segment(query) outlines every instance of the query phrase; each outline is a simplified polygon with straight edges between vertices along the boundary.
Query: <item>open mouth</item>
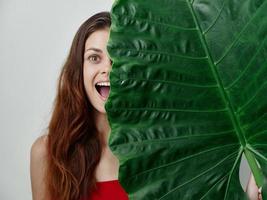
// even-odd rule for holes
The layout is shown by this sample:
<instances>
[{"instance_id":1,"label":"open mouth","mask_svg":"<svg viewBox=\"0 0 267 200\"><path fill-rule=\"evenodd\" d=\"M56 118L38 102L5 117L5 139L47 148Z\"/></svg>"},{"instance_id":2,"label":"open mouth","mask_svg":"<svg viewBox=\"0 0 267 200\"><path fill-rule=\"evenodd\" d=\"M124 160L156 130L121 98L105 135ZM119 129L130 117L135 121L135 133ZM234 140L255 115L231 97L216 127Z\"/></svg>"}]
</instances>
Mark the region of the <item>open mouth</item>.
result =
<instances>
[{"instance_id":1,"label":"open mouth","mask_svg":"<svg viewBox=\"0 0 267 200\"><path fill-rule=\"evenodd\" d=\"M110 87L110 83L108 82L100 82L96 83L95 87L97 91L100 95L101 96L105 99L107 99L109 95Z\"/></svg>"}]
</instances>

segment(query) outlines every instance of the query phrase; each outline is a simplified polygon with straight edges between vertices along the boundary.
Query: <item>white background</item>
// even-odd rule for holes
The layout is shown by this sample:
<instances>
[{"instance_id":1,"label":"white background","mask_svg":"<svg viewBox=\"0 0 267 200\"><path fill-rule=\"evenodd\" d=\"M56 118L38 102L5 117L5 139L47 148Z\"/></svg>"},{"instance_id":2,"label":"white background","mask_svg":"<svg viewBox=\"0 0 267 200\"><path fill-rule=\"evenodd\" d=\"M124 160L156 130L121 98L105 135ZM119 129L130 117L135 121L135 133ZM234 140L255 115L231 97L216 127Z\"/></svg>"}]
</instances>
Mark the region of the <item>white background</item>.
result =
<instances>
[{"instance_id":1,"label":"white background","mask_svg":"<svg viewBox=\"0 0 267 200\"><path fill-rule=\"evenodd\" d=\"M0 137L0 200L24 200L31 199L31 192L29 168L30 149L32 144L37 137L43 134L49 120L53 100L55 95L56 87L56 83L60 70L69 50L71 42L80 24L90 16L100 11L107 11L111 10L112 0L83 0L77 1L71 0L67 1L59 0L0 0ZM243 181L247 176L247 166L243 165L241 172Z\"/></svg>"},{"instance_id":2,"label":"white background","mask_svg":"<svg viewBox=\"0 0 267 200\"><path fill-rule=\"evenodd\" d=\"M94 14L101 11L111 11L112 0L81 0L77 1L71 0L66 1L60 0L0 0L0 137L0 200L24 200L31 199L31 191L29 169L30 148L35 139L39 136L43 134L50 117L52 104L56 90L56 83L60 70L69 50L73 38L80 25L89 17Z\"/></svg>"}]
</instances>

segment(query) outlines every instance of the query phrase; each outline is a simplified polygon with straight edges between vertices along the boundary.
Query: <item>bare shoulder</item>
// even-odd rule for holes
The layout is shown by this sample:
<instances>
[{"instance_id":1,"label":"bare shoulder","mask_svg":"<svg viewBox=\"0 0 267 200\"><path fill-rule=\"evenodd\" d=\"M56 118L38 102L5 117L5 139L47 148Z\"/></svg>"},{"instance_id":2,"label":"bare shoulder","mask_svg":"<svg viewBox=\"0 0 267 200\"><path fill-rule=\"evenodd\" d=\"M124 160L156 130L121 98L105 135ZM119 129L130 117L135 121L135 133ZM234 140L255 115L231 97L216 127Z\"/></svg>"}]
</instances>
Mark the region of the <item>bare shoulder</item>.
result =
<instances>
[{"instance_id":1,"label":"bare shoulder","mask_svg":"<svg viewBox=\"0 0 267 200\"><path fill-rule=\"evenodd\" d=\"M34 142L31 147L31 160L37 160L35 161L45 160L47 153L47 135L43 135L43 136L38 137Z\"/></svg>"},{"instance_id":2,"label":"bare shoulder","mask_svg":"<svg viewBox=\"0 0 267 200\"><path fill-rule=\"evenodd\" d=\"M31 147L30 160L30 171L31 177L32 195L32 199L35 200L43 200L48 199L46 195L45 177L46 172L47 160L47 135L43 135L35 140Z\"/></svg>"},{"instance_id":3,"label":"bare shoulder","mask_svg":"<svg viewBox=\"0 0 267 200\"><path fill-rule=\"evenodd\" d=\"M45 172L45 168L47 163L47 135L42 135L44 136L41 136L35 140L31 147L30 158L30 168L32 179L38 176L40 176Z\"/></svg>"}]
</instances>

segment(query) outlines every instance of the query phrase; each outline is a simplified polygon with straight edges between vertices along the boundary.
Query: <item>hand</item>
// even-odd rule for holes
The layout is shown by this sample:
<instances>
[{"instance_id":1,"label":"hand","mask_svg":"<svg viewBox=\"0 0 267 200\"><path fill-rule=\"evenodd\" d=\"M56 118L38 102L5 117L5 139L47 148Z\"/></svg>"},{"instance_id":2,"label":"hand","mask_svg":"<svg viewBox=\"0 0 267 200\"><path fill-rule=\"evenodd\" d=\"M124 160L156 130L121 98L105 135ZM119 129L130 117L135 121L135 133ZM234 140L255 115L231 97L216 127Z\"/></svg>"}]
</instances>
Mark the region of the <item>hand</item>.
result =
<instances>
[{"instance_id":1,"label":"hand","mask_svg":"<svg viewBox=\"0 0 267 200\"><path fill-rule=\"evenodd\" d=\"M248 184L246 190L246 191L248 195L250 200L262 200L261 188L259 189L256 184L253 174L251 173Z\"/></svg>"}]
</instances>

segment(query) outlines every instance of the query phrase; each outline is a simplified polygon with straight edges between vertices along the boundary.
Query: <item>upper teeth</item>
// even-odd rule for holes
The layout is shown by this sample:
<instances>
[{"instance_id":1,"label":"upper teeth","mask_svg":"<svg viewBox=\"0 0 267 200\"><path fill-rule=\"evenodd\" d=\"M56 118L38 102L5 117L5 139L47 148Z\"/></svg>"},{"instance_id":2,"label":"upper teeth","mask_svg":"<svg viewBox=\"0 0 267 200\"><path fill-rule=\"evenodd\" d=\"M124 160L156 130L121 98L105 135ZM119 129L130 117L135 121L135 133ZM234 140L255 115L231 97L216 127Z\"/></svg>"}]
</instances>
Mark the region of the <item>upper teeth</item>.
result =
<instances>
[{"instance_id":1,"label":"upper teeth","mask_svg":"<svg viewBox=\"0 0 267 200\"><path fill-rule=\"evenodd\" d=\"M95 85L102 86L110 86L110 82L99 82Z\"/></svg>"}]
</instances>

